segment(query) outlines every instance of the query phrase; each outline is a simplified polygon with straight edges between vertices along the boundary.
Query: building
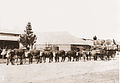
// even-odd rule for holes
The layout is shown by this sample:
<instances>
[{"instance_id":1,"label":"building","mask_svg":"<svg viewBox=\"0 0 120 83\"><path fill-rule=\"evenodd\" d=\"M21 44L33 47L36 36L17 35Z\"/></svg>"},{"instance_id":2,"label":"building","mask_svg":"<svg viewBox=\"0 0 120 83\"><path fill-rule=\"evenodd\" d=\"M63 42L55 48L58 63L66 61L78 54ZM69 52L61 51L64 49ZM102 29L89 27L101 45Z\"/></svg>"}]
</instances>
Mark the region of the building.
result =
<instances>
[{"instance_id":1,"label":"building","mask_svg":"<svg viewBox=\"0 0 120 83\"><path fill-rule=\"evenodd\" d=\"M19 38L19 34L11 33L6 33L0 32L0 48L5 48L9 49L14 48L19 48L19 41L18 43Z\"/></svg>"},{"instance_id":2,"label":"building","mask_svg":"<svg viewBox=\"0 0 120 83\"><path fill-rule=\"evenodd\" d=\"M73 50L86 49L90 48L93 44L93 41L88 39L84 39L75 37L70 34L66 32L42 32L44 33L40 32L42 33L37 34L37 41L35 45L34 46L35 49L44 50L46 48L50 48L52 50L66 50L64 51ZM19 41L19 35L21 34L9 33L4 33L0 32L0 48L9 48L7 49L11 48L9 49L14 48L23 48L23 46L19 43L18 39Z\"/></svg>"},{"instance_id":3,"label":"building","mask_svg":"<svg viewBox=\"0 0 120 83\"><path fill-rule=\"evenodd\" d=\"M88 49L89 51L89 47L90 49L93 44L93 41L89 39L86 39L78 38L74 36L73 36L70 34L66 32L42 32L44 33L40 33L36 36L38 37L37 40L36 44L34 45L35 49L44 50L46 47L51 49L52 50L65 50L66 51L73 50Z\"/></svg>"}]
</instances>

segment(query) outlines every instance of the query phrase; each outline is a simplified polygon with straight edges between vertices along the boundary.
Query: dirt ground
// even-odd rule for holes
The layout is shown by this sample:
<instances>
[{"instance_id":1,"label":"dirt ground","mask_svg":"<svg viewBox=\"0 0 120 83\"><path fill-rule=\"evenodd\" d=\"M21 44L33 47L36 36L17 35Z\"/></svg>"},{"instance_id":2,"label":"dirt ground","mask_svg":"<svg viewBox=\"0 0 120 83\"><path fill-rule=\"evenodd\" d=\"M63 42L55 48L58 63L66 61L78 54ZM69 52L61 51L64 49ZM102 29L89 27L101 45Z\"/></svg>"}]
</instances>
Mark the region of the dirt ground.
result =
<instances>
[{"instance_id":1,"label":"dirt ground","mask_svg":"<svg viewBox=\"0 0 120 83\"><path fill-rule=\"evenodd\" d=\"M106 61L90 61L82 62L84 61L74 62L68 62L50 63L46 63L36 64L34 63L30 65L27 64L23 65L13 65L9 64L8 66L5 64L0 64L0 83L119 83L119 55L117 55L114 60Z\"/></svg>"}]
</instances>

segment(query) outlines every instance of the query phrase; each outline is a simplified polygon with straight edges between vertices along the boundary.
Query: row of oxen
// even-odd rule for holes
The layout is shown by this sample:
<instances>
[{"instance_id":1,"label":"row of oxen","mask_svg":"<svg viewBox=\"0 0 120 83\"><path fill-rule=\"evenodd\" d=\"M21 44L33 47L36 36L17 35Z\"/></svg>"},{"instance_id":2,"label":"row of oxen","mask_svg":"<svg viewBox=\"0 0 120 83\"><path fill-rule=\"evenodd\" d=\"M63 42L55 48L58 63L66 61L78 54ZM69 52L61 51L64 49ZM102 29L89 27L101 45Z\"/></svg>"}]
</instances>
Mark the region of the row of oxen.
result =
<instances>
[{"instance_id":1,"label":"row of oxen","mask_svg":"<svg viewBox=\"0 0 120 83\"><path fill-rule=\"evenodd\" d=\"M81 50L77 52L75 51L69 51L65 52L64 50L56 51L52 52L54 51L47 51L33 50L29 50L29 51L22 49L16 49L12 50L8 50L6 56L7 62L7 66L10 62L13 66L15 63L20 64L25 64L27 61L28 59L28 63L31 64L32 64L34 59L35 63L45 63L47 58L48 62L49 60L49 63L54 62L63 62L67 60L68 61L77 61L84 60L82 61L93 60L110 60L110 59L115 57L116 53L116 51L114 50L93 50L89 51Z\"/></svg>"}]
</instances>

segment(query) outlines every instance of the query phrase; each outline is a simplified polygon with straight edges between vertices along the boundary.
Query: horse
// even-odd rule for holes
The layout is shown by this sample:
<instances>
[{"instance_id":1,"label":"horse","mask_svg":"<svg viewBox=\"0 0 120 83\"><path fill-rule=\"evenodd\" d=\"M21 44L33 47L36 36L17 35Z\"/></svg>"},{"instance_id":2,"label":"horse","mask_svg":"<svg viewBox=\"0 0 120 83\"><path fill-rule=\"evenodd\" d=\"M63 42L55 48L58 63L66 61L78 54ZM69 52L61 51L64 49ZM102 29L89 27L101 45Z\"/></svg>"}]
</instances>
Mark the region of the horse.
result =
<instances>
[{"instance_id":1,"label":"horse","mask_svg":"<svg viewBox=\"0 0 120 83\"><path fill-rule=\"evenodd\" d=\"M59 58L61 57L62 58L61 61L62 62L66 61L65 60L65 51L63 50L59 50L61 51L56 51L55 54L55 62L59 62Z\"/></svg>"},{"instance_id":2,"label":"horse","mask_svg":"<svg viewBox=\"0 0 120 83\"><path fill-rule=\"evenodd\" d=\"M49 62L50 64L53 60L53 53L54 52L50 51L45 50L44 52L43 50L42 56L44 63L46 62L46 58L50 59L49 60Z\"/></svg>"}]
</instances>

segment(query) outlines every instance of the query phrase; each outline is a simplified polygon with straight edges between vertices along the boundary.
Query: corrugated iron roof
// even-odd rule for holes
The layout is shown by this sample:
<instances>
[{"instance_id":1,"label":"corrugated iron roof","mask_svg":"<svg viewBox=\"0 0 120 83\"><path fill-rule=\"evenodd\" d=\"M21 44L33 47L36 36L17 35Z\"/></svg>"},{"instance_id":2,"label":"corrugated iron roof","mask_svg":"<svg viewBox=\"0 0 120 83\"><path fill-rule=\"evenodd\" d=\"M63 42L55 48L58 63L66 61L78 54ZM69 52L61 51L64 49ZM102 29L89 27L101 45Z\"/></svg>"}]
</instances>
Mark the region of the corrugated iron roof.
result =
<instances>
[{"instance_id":1,"label":"corrugated iron roof","mask_svg":"<svg viewBox=\"0 0 120 83\"><path fill-rule=\"evenodd\" d=\"M37 38L38 36L37 41L36 43L39 44L47 44L45 43L50 44L78 44L87 45L91 45L94 43L90 40L83 40L82 38L78 38L66 32L45 32L37 34Z\"/></svg>"},{"instance_id":2,"label":"corrugated iron roof","mask_svg":"<svg viewBox=\"0 0 120 83\"><path fill-rule=\"evenodd\" d=\"M12 33L0 32L0 35L4 35L13 36L19 36L21 34Z\"/></svg>"},{"instance_id":3,"label":"corrugated iron roof","mask_svg":"<svg viewBox=\"0 0 120 83\"><path fill-rule=\"evenodd\" d=\"M74 44L89 45L93 45L93 44L92 40L88 40L88 39L85 40L81 38L78 38L72 35L67 32L42 32L38 34L37 35L37 42L35 43L40 44L47 44L45 43L50 44ZM0 40L5 40L14 41L18 41L19 37L20 34L10 33L6 33L0 32Z\"/></svg>"},{"instance_id":4,"label":"corrugated iron roof","mask_svg":"<svg viewBox=\"0 0 120 83\"><path fill-rule=\"evenodd\" d=\"M14 41L18 41L19 37L19 35L18 34L6 33L0 33L0 40L5 40Z\"/></svg>"}]
</instances>

